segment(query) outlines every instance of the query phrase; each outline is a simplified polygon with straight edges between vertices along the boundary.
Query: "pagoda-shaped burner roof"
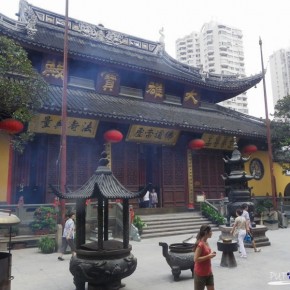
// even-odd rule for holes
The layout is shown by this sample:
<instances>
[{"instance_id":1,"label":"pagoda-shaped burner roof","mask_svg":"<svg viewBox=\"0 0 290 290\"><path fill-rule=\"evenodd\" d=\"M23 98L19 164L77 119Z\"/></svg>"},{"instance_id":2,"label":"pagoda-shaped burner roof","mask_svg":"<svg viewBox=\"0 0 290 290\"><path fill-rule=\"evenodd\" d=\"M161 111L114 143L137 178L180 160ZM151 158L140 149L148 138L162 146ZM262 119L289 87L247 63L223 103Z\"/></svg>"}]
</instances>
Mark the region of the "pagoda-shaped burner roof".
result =
<instances>
[{"instance_id":1,"label":"pagoda-shaped burner roof","mask_svg":"<svg viewBox=\"0 0 290 290\"><path fill-rule=\"evenodd\" d=\"M124 187L113 174L110 168L107 167L108 161L106 152L102 152L102 157L99 162L99 166L90 179L82 186L78 190L74 191L69 191L66 193L62 193L57 189L51 185L51 187L55 195L62 199L88 199L92 198L113 199L130 199L139 198L143 197L148 189L148 186L136 193L131 192Z\"/></svg>"},{"instance_id":2,"label":"pagoda-shaped burner roof","mask_svg":"<svg viewBox=\"0 0 290 290\"><path fill-rule=\"evenodd\" d=\"M250 157L243 157L241 153L238 149L237 143L236 141L236 137L234 137L234 150L233 150L231 158L230 159L227 155L225 160L225 158L223 158L223 159L226 164L241 164L241 165L249 161Z\"/></svg>"},{"instance_id":3,"label":"pagoda-shaped burner roof","mask_svg":"<svg viewBox=\"0 0 290 290\"><path fill-rule=\"evenodd\" d=\"M221 175L222 179L226 181L226 180L234 182L244 182L252 180L254 177L254 176L246 174L246 172L238 171L240 172L233 172L229 175L225 174Z\"/></svg>"}]
</instances>

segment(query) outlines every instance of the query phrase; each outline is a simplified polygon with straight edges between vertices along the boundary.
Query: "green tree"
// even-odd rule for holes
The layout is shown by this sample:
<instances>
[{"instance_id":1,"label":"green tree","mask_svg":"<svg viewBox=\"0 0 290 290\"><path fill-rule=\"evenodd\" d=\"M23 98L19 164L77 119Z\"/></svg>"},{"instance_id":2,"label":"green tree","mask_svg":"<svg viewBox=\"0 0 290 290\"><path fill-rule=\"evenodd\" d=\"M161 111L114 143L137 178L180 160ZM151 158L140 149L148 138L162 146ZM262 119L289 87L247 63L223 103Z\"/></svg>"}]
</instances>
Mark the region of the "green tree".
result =
<instances>
[{"instance_id":1,"label":"green tree","mask_svg":"<svg viewBox=\"0 0 290 290\"><path fill-rule=\"evenodd\" d=\"M290 168L290 97L289 95L278 101L275 107L274 118L271 124L272 143L273 151L273 155L274 161L278 162L282 167L284 171Z\"/></svg>"},{"instance_id":2,"label":"green tree","mask_svg":"<svg viewBox=\"0 0 290 290\"><path fill-rule=\"evenodd\" d=\"M18 44L6 37L0 35L0 120L8 118L13 118L25 123L29 122L33 116L41 107L47 96L48 86L42 77L35 70L32 65L25 50ZM25 131L12 137L12 145L16 151L23 152L26 143L33 139L33 133Z\"/></svg>"}]
</instances>

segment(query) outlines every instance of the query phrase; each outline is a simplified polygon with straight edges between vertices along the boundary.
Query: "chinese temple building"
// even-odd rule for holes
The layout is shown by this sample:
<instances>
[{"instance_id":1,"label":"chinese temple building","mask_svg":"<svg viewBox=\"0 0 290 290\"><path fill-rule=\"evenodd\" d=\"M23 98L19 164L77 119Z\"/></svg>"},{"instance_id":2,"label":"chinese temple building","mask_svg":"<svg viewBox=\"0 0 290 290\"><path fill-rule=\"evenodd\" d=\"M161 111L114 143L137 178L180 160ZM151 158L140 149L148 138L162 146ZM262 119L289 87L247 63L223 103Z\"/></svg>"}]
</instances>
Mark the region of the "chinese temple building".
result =
<instances>
[{"instance_id":1,"label":"chinese temple building","mask_svg":"<svg viewBox=\"0 0 290 290\"><path fill-rule=\"evenodd\" d=\"M263 176L258 180L251 181L255 194L264 194L263 189L271 187L267 162L266 127L263 120L222 107L216 104L245 92L260 82L263 74L246 77L212 74L176 61L166 53L162 36L158 43L111 30L101 25L95 25L69 18L68 31L67 148L67 186L73 190L79 188L92 174L96 168L96 161L103 149L104 135L108 130L118 130L124 137L122 141L107 146L112 171L116 177L128 190L135 192L151 182L159 195L159 207L176 207L193 208L197 195L204 193L210 198L218 198L225 190L225 184L221 176L225 171L224 156L233 149L234 136L240 149L252 143L259 149L252 156L263 164ZM0 133L1 149L7 156L0 170L7 173L0 182L0 198L1 202L16 203L20 196L24 196L25 203L39 203L52 202L54 196L48 185L58 186L60 171L59 167L63 81L64 27L66 17L29 4L25 0L21 0L17 21L0 14L0 34L16 41L28 52L28 56L35 68L49 84L49 96L38 113L28 126L28 130L36 133L34 141L29 144L22 155L12 152L7 141L8 136ZM188 147L194 139L204 140L204 148Z\"/></svg>"}]
</instances>

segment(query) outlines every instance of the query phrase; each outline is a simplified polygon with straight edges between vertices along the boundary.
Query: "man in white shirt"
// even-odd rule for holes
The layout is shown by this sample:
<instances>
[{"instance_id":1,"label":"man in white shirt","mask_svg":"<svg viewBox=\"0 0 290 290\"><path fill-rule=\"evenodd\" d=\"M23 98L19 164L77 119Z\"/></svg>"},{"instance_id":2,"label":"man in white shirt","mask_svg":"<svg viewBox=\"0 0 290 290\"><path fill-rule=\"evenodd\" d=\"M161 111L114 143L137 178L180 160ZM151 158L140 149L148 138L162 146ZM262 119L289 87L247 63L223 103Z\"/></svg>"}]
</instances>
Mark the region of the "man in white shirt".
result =
<instances>
[{"instance_id":1,"label":"man in white shirt","mask_svg":"<svg viewBox=\"0 0 290 290\"><path fill-rule=\"evenodd\" d=\"M74 213L70 213L69 215L68 213L68 218L66 222L64 227L62 239L61 254L58 258L58 260L63 261L63 256L66 250L67 246L70 246L72 254L73 257L76 253L76 249L74 243L75 225L74 218L75 220L75 215Z\"/></svg>"},{"instance_id":2,"label":"man in white shirt","mask_svg":"<svg viewBox=\"0 0 290 290\"><path fill-rule=\"evenodd\" d=\"M149 208L150 198L150 193L151 192L147 191L143 198L143 203L145 208Z\"/></svg>"}]
</instances>

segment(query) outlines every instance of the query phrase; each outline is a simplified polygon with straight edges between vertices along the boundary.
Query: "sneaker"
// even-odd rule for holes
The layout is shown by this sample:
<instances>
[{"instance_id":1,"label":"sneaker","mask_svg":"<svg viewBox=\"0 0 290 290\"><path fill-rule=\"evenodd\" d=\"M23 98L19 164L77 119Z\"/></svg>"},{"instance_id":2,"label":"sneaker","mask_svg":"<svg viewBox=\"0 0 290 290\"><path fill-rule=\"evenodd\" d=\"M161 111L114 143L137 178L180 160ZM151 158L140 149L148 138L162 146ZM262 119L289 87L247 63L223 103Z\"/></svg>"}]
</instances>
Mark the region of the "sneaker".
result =
<instances>
[{"instance_id":1,"label":"sneaker","mask_svg":"<svg viewBox=\"0 0 290 290\"><path fill-rule=\"evenodd\" d=\"M64 261L64 258L60 257L58 257L58 260L63 261Z\"/></svg>"},{"instance_id":2,"label":"sneaker","mask_svg":"<svg viewBox=\"0 0 290 290\"><path fill-rule=\"evenodd\" d=\"M242 255L239 257L243 258L247 258L247 256L246 255Z\"/></svg>"},{"instance_id":3,"label":"sneaker","mask_svg":"<svg viewBox=\"0 0 290 290\"><path fill-rule=\"evenodd\" d=\"M261 249L255 249L255 252L261 252Z\"/></svg>"}]
</instances>

